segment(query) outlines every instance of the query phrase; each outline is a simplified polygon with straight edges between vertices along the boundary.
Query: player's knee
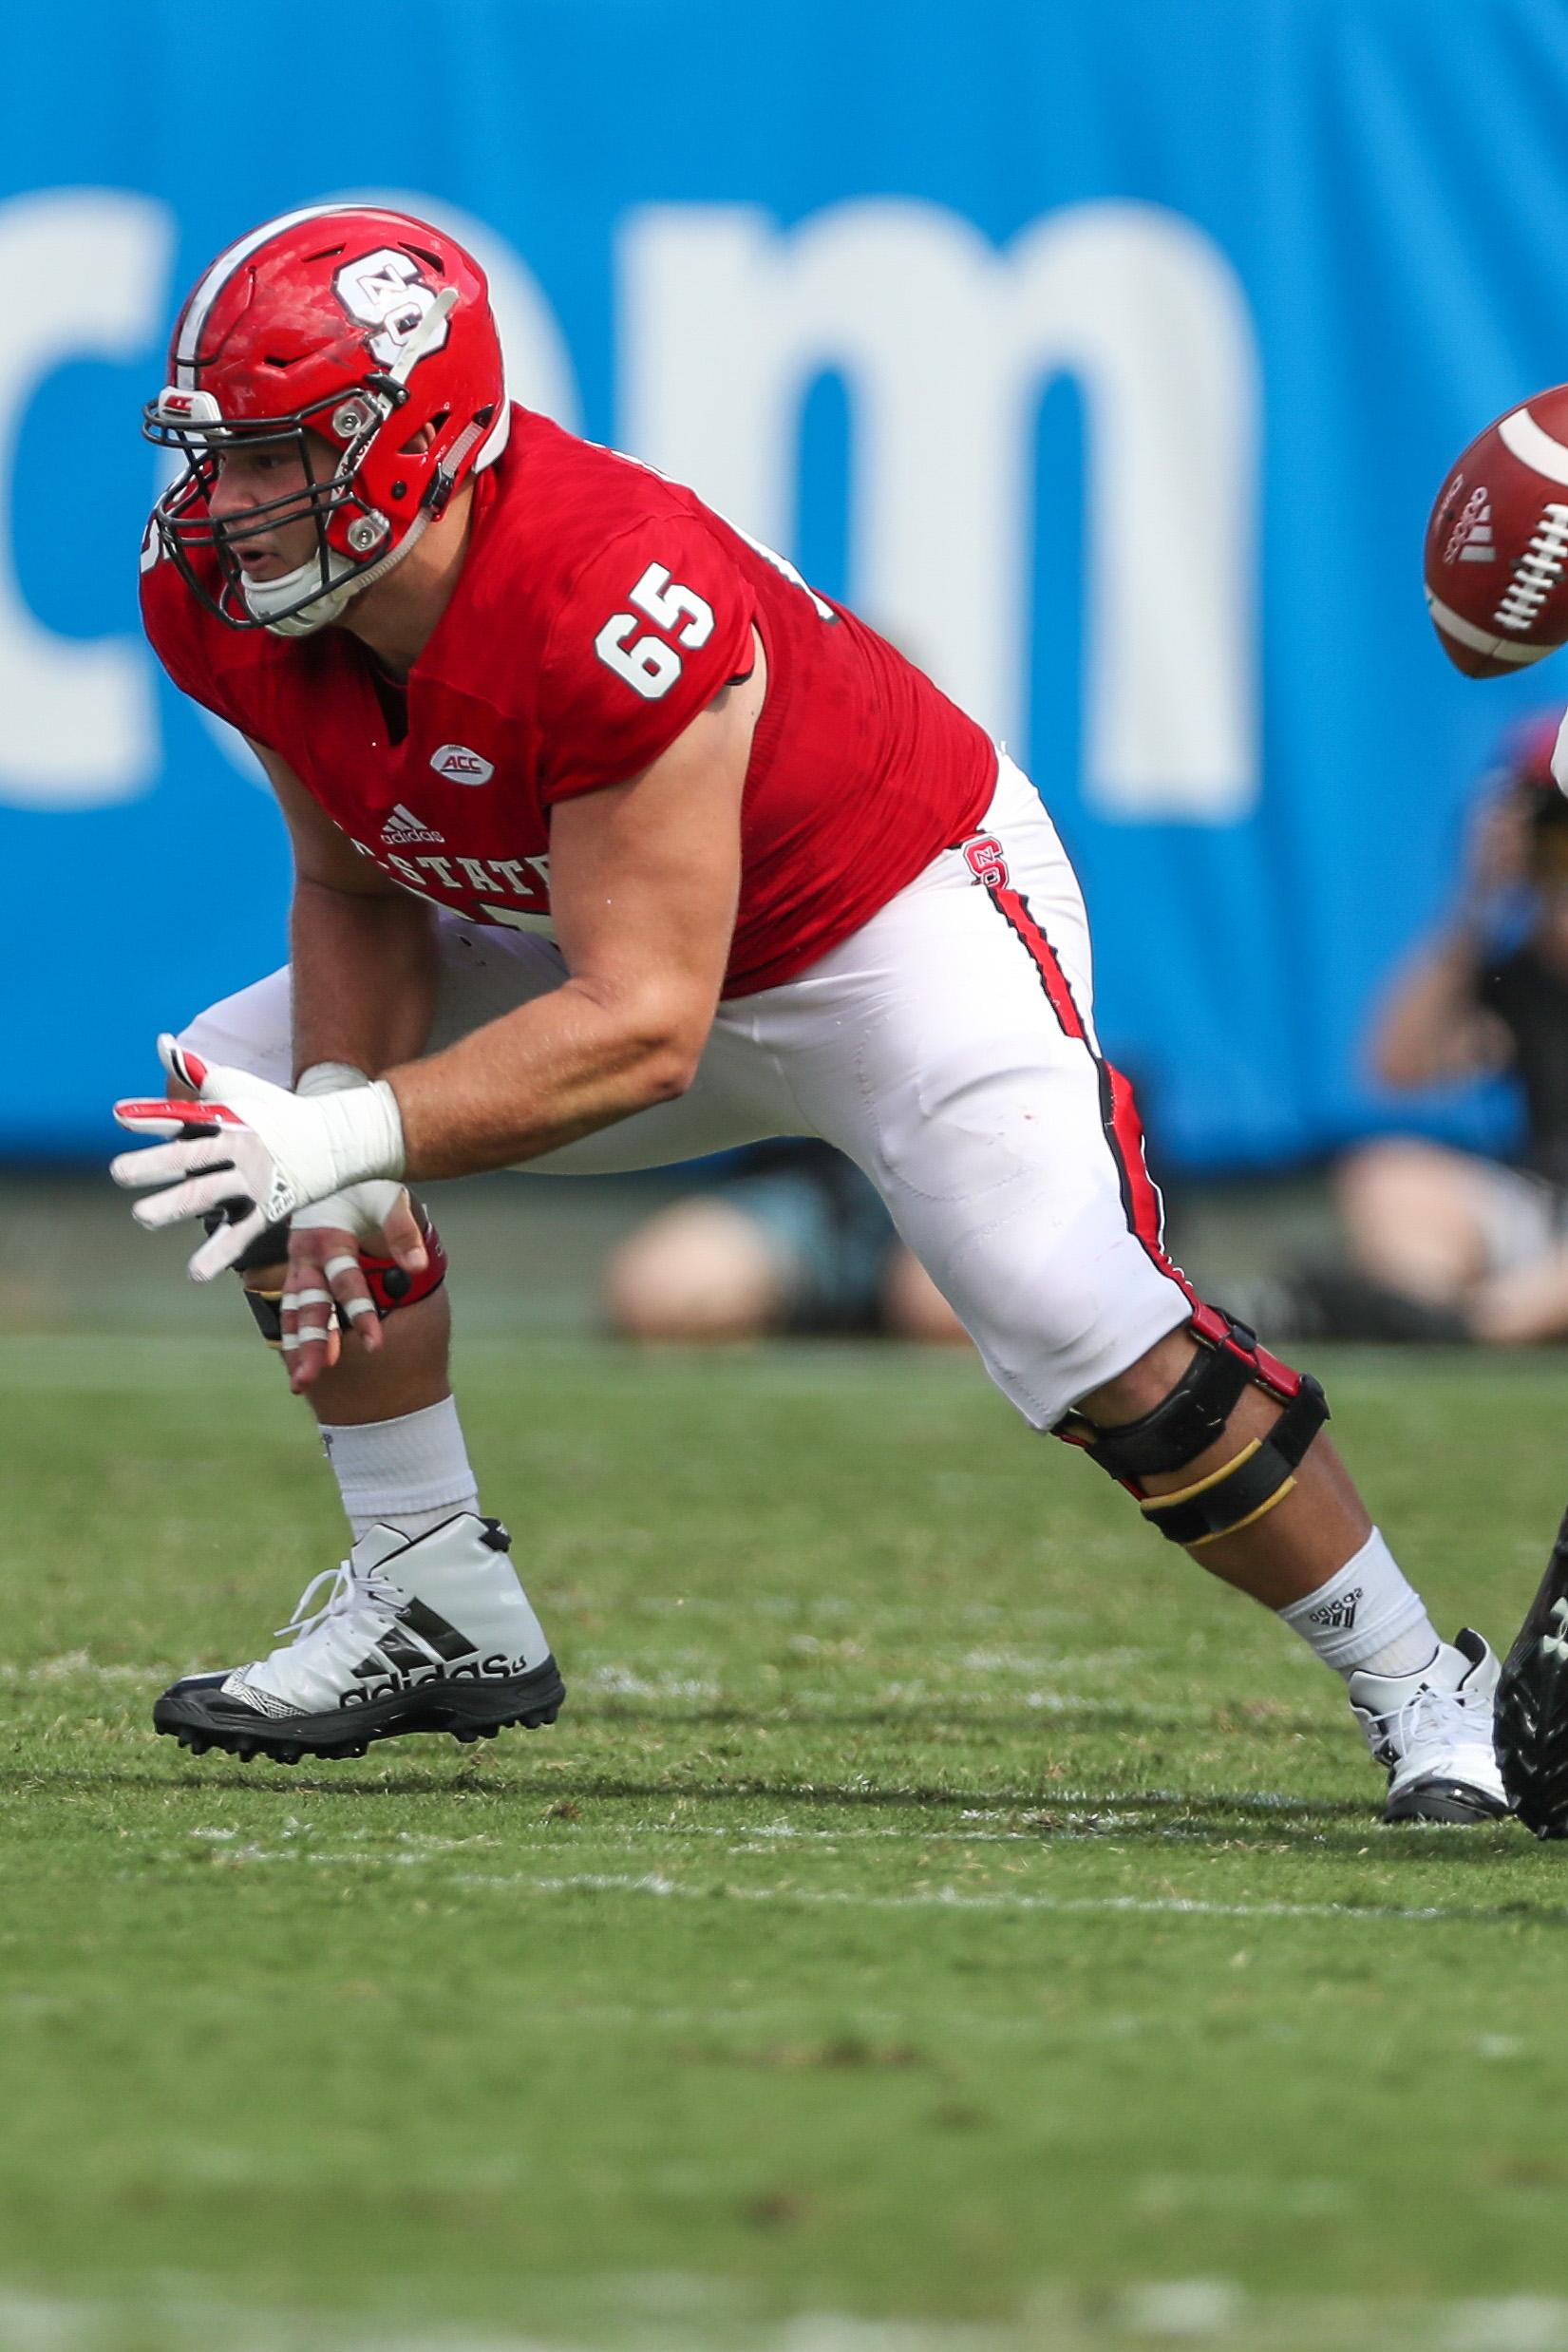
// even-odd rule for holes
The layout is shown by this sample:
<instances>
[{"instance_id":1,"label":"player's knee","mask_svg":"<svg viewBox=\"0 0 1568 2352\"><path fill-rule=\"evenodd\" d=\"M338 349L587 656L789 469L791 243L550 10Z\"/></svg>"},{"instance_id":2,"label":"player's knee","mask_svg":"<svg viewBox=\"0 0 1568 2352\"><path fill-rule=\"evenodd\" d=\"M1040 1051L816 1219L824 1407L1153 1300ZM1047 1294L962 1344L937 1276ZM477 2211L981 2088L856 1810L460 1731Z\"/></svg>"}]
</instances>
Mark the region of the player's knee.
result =
<instances>
[{"instance_id":1,"label":"player's knee","mask_svg":"<svg viewBox=\"0 0 1568 2352\"><path fill-rule=\"evenodd\" d=\"M1085 1278L1083 1261L1067 1247L1043 1253L1030 1245L1024 1219L933 1261L932 1271L980 1345L987 1367L995 1382L1038 1423L1042 1386L1053 1399L1084 1391L1077 1368L1104 1361L1107 1303L1101 1285ZM1007 1246L1012 1231L1018 1232L1018 1247ZM1045 1409L1044 1419L1054 1418L1054 1404Z\"/></svg>"},{"instance_id":2,"label":"player's knee","mask_svg":"<svg viewBox=\"0 0 1568 2352\"><path fill-rule=\"evenodd\" d=\"M1135 1496L1147 1518L1171 1541L1196 1548L1259 1521L1293 1490L1300 1462L1330 1415L1318 1382L1292 1369L1259 1346L1253 1332L1217 1310L1200 1304L1185 1326L1162 1339L1114 1382L1104 1384L1084 1401L1095 1411L1074 1410L1056 1425L1056 1433L1082 1448ZM1241 1399L1248 1389L1259 1390L1280 1409L1266 1427L1247 1436L1238 1425Z\"/></svg>"},{"instance_id":3,"label":"player's knee","mask_svg":"<svg viewBox=\"0 0 1568 2352\"><path fill-rule=\"evenodd\" d=\"M1162 1337L1123 1372L1081 1399L1077 1410L1095 1424L1109 1427L1134 1422L1156 1409L1183 1377L1200 1349L1188 1324L1183 1323Z\"/></svg>"},{"instance_id":4,"label":"player's knee","mask_svg":"<svg viewBox=\"0 0 1568 2352\"><path fill-rule=\"evenodd\" d=\"M356 1255L378 1321L423 1303L444 1285L449 1262L440 1237L423 1204L409 1196L425 1248L425 1266L413 1273L388 1257L361 1247ZM285 1222L264 1229L235 1262L243 1296L264 1343L276 1350L283 1345L282 1313L289 1274L289 1224ZM336 1309L336 1322L342 1329L349 1329L351 1319L343 1308Z\"/></svg>"}]
</instances>

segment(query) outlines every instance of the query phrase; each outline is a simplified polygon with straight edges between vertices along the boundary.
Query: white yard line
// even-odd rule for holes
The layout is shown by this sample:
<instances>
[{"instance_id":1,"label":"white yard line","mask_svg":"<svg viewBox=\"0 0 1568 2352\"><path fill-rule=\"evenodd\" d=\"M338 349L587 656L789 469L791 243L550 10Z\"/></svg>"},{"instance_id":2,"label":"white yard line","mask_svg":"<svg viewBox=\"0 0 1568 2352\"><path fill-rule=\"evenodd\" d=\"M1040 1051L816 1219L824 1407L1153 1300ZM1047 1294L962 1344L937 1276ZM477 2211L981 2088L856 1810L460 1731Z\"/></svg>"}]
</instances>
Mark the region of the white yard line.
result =
<instances>
[{"instance_id":1,"label":"white yard line","mask_svg":"<svg viewBox=\"0 0 1568 2352\"><path fill-rule=\"evenodd\" d=\"M1290 1920L1484 1925L1492 1915L1479 1907L1437 1906L1415 1906L1322 1902L1220 1902L1182 1896L1068 1896L1013 1891L975 1892L950 1886L893 1893L777 1886L690 1885L657 1871L636 1873L587 1871L542 1875L525 1871L443 1871L440 1884L456 1888L499 1890L542 1898L579 1893L621 1894L675 1900L775 1903L798 1907L876 1911L940 1911L1056 1916L1171 1916L1253 1921ZM293 1864L318 1868L427 1867L440 1857L417 1850L382 1853L315 1849L306 1842L277 1847L251 1844L214 1845L215 1859L232 1867ZM1568 1906L1543 1907L1533 1914L1538 1920L1568 1921Z\"/></svg>"},{"instance_id":2,"label":"white yard line","mask_svg":"<svg viewBox=\"0 0 1568 2352\"><path fill-rule=\"evenodd\" d=\"M1130 2284L1100 2306L1068 2289L1047 2287L1030 2297L1018 2321L992 2325L866 2319L814 2311L772 2325L746 2321L743 2297L718 2280L661 2276L559 2283L580 2307L584 2287L605 2315L594 2336L563 2340L483 2329L378 2326L326 2312L258 2312L223 2304L192 2280L173 2293L109 2301L0 2290L0 2338L9 2352L114 2352L148 2342L151 2326L163 2352L208 2352L216 2340L234 2352L1105 2352L1185 2345L1202 2352L1361 2352L1371 2343L1389 2352L1568 2352L1568 2302L1560 2297L1384 2299L1345 2295L1255 2296L1232 2280L1196 2278Z\"/></svg>"},{"instance_id":3,"label":"white yard line","mask_svg":"<svg viewBox=\"0 0 1568 2352\"><path fill-rule=\"evenodd\" d=\"M762 1854L785 1844L832 1849L841 1845L868 1842L922 1847L1000 1844L1039 1848L1045 1843L1102 1840L1120 1831L1161 1821L1158 1813L1134 1807L1104 1804L1084 1811L1051 1809L1052 1828L1028 1827L1002 1830L975 1828L766 1824L756 1827L698 1823L671 1824L598 1822L586 1815L559 1836L560 1844L631 1845L642 1841L720 1840L732 1854ZM313 1858L356 1864L379 1859L393 1864L424 1859L426 1853L475 1848L517 1851L525 1842L520 1837L444 1838L369 1830L350 1833L350 1842L368 1850L341 1853L324 1846ZM241 1830L230 1826L191 1829L188 1837L217 1846L243 1844ZM1194 1834L1192 1825L1172 1827L1171 1837ZM297 1833L309 1837L313 1831L301 1824ZM334 1827L335 1840L341 1845L344 1833ZM552 1842L539 1836L536 1848ZM390 1841L378 1850L376 1839ZM290 1824L283 1836L296 1833Z\"/></svg>"},{"instance_id":4,"label":"white yard line","mask_svg":"<svg viewBox=\"0 0 1568 2352\"><path fill-rule=\"evenodd\" d=\"M1446 1920L1474 1922L1474 1911L1438 1906L1380 1906L1325 1903L1219 1903L1185 1897L1069 1897L1005 1892L971 1894L954 1887L879 1895L857 1890L727 1886L722 1889L723 1900L784 1903L802 1906L878 1910L933 1910L1058 1915L1169 1915L1256 1920L1278 1919L1397 1921L1426 1924ZM532 1877L526 1874L455 1872L448 1883L477 1887L493 1887L545 1895L581 1891L611 1892L707 1901L714 1899L712 1888L686 1886L659 1874L576 1873L556 1877Z\"/></svg>"}]
</instances>

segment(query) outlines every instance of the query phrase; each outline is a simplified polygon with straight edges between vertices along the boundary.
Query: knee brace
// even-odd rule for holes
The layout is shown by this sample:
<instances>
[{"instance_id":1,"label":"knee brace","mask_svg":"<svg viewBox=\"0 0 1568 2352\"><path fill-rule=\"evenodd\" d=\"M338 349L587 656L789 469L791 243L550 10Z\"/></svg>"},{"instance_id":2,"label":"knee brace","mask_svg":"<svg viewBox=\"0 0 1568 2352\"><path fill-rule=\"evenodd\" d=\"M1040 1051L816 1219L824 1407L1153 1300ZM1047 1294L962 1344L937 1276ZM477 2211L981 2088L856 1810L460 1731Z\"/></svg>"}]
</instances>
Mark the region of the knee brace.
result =
<instances>
[{"instance_id":1,"label":"knee brace","mask_svg":"<svg viewBox=\"0 0 1568 2352\"><path fill-rule=\"evenodd\" d=\"M360 1250L358 1260L378 1320L399 1310L417 1304L444 1283L448 1262L442 1242L422 1202L412 1202L425 1245L427 1263L423 1272L409 1273L390 1258ZM270 1273L288 1258L290 1229L287 1220L267 1228L240 1256L234 1269L241 1278L243 1293L263 1340L275 1349L282 1344L281 1304L283 1290L258 1286L251 1277ZM351 1327L351 1319L342 1307L335 1307L336 1320L345 1332Z\"/></svg>"},{"instance_id":2,"label":"knee brace","mask_svg":"<svg viewBox=\"0 0 1568 2352\"><path fill-rule=\"evenodd\" d=\"M1254 1332L1217 1309L1199 1304L1188 1325L1200 1350L1180 1381L1160 1404L1136 1421L1105 1430L1074 1412L1055 1425L1054 1433L1079 1447L1134 1495L1146 1518L1169 1540L1193 1549L1254 1523L1283 1500L1295 1485L1294 1473L1330 1413L1322 1389L1316 1379L1289 1368L1258 1345ZM1250 1384L1272 1395L1285 1408L1267 1433L1247 1443L1230 1461L1183 1489L1148 1496L1141 1481L1150 1474L1181 1470L1221 1438L1243 1390Z\"/></svg>"}]
</instances>

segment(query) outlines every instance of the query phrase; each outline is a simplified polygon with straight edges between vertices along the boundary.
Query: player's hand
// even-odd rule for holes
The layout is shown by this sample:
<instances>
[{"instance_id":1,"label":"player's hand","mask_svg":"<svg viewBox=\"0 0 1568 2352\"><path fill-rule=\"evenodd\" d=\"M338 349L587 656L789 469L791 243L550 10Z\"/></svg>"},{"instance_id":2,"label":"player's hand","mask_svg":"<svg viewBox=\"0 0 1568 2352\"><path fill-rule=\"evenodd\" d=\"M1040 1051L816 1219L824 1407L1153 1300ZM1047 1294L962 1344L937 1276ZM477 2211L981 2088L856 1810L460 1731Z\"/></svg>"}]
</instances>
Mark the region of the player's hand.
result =
<instances>
[{"instance_id":1,"label":"player's hand","mask_svg":"<svg viewBox=\"0 0 1568 2352\"><path fill-rule=\"evenodd\" d=\"M369 1354L383 1343L379 1319L358 1254L366 1243L410 1274L424 1271L429 1260L423 1232L406 1187L387 1182L370 1180L297 1212L292 1223L287 1283L280 1302L281 1342L293 1391L299 1394L338 1359L342 1343L340 1310L356 1340Z\"/></svg>"},{"instance_id":2,"label":"player's hand","mask_svg":"<svg viewBox=\"0 0 1568 2352\"><path fill-rule=\"evenodd\" d=\"M181 1139L122 1154L110 1165L113 1180L130 1188L160 1187L132 1210L139 1223L152 1230L220 1209L228 1220L209 1236L188 1262L192 1279L203 1282L233 1264L267 1227L367 1179L401 1176L404 1148L397 1100L386 1082L307 1099L231 1067L206 1064L164 1035L158 1046L165 1069L198 1100L123 1100L114 1107L118 1122L136 1133ZM212 1128L213 1133L190 1135L191 1128Z\"/></svg>"}]
</instances>

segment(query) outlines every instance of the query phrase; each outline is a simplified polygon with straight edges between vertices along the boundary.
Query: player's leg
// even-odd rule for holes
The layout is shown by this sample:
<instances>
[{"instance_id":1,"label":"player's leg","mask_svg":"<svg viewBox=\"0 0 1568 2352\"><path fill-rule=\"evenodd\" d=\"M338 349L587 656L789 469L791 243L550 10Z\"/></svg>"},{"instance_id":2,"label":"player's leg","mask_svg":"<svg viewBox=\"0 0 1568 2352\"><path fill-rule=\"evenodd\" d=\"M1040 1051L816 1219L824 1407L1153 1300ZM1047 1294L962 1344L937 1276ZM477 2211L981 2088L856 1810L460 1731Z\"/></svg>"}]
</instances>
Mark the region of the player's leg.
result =
<instances>
[{"instance_id":1,"label":"player's leg","mask_svg":"<svg viewBox=\"0 0 1568 2352\"><path fill-rule=\"evenodd\" d=\"M1135 1492L1147 1516L1221 1576L1272 1608L1348 1681L1352 1704L1391 1774L1390 1817L1482 1819L1501 1810L1487 1705L1497 1663L1477 1637L1444 1646L1323 1434L1320 1393L1196 1299L1162 1254L1159 1197L1147 1177L1129 1093L1100 1057L1093 1029L1088 939L1075 882L1034 794L1014 773L968 859L954 852L812 972L810 994L757 1015L795 1041L796 1083L822 1127L874 1175L902 1231L969 1329L992 1376L1036 1429L1063 1428Z\"/></svg>"},{"instance_id":2,"label":"player's leg","mask_svg":"<svg viewBox=\"0 0 1568 2352\"><path fill-rule=\"evenodd\" d=\"M538 1621L510 1562L506 1529L483 1513L448 1375L451 1317L440 1239L426 1222L427 1272L413 1283L387 1260L362 1252L362 1263L380 1314L380 1347L368 1353L344 1330L334 1359L306 1394L350 1526L349 1557L308 1588L278 1648L236 1670L184 1679L157 1702L155 1724L198 1752L211 1746L282 1759L363 1754L369 1741L419 1731L449 1731L463 1741L490 1736L508 1723L553 1721L563 1689ZM200 1055L288 1085L292 1074L290 976L283 971L215 1007L186 1030L181 1041ZM288 1277L286 1230L275 1230L242 1261L239 1277L260 1333L287 1365L281 1310Z\"/></svg>"},{"instance_id":3,"label":"player's leg","mask_svg":"<svg viewBox=\"0 0 1568 2352\"><path fill-rule=\"evenodd\" d=\"M1211 1572L1272 1609L1346 1680L1352 1710L1390 1779L1386 1819L1468 1822L1498 1818L1506 1809L1493 1754L1492 1709L1499 1666L1485 1642L1467 1629L1445 1644L1362 1503L1335 1449L1320 1430L1327 1410L1315 1389L1256 1348L1250 1332L1201 1307L1182 1328L1077 1402L1057 1432L1087 1445L1094 1459L1130 1489L1152 1523Z\"/></svg>"},{"instance_id":4,"label":"player's leg","mask_svg":"<svg viewBox=\"0 0 1568 2352\"><path fill-rule=\"evenodd\" d=\"M538 1620L511 1565L506 1530L482 1511L448 1375L450 1319L439 1237L427 1230L430 1267L412 1284L386 1261L361 1256L381 1316L381 1347L366 1352L346 1333L336 1359L306 1394L351 1525L350 1557L311 1586L277 1649L241 1669L183 1679L158 1701L157 1725L198 1750L212 1745L279 1759L363 1753L368 1742L416 1731L448 1731L466 1741L509 1724L554 1720L563 1689ZM786 1126L767 1074L724 1039L686 1097L533 1165L543 1172L593 1172L690 1159ZM444 921L433 1048L559 985L565 972L557 951L542 939ZM186 1030L180 1041L202 1057L288 1085L292 1073L290 981L286 970L216 1007ZM240 1273L262 1335L282 1350L282 1236Z\"/></svg>"}]
</instances>

